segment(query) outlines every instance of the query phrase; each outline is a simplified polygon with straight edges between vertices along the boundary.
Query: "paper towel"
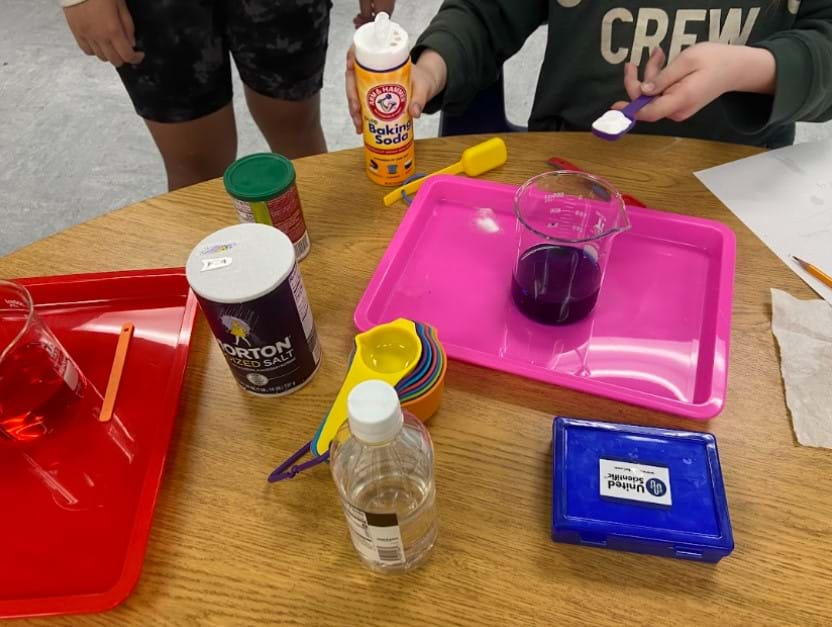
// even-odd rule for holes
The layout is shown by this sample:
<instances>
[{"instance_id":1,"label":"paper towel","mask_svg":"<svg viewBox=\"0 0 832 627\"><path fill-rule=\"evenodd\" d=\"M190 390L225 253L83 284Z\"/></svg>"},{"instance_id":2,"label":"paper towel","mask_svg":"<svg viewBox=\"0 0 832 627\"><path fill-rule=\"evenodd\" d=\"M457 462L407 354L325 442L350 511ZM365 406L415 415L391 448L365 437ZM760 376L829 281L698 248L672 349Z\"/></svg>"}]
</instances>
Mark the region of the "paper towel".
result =
<instances>
[{"instance_id":1,"label":"paper towel","mask_svg":"<svg viewBox=\"0 0 832 627\"><path fill-rule=\"evenodd\" d=\"M799 300L780 290L772 289L772 328L780 347L781 369L786 391L786 401L792 416L793 427L799 443L805 446L832 448L832 305L822 300Z\"/></svg>"}]
</instances>

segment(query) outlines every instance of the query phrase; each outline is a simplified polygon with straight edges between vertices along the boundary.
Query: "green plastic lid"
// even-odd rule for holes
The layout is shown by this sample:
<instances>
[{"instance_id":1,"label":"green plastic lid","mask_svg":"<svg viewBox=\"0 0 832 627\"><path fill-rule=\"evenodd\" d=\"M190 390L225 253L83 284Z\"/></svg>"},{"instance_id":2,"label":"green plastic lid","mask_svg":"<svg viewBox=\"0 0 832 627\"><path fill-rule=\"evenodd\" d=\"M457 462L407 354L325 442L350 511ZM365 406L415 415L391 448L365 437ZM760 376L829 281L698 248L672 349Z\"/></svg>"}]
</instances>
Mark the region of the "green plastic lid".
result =
<instances>
[{"instance_id":1,"label":"green plastic lid","mask_svg":"<svg viewBox=\"0 0 832 627\"><path fill-rule=\"evenodd\" d=\"M239 159L230 165L225 172L224 177L225 188L231 196L240 200L253 202L266 201L279 195L295 181L295 172L292 162L287 158L281 155L272 153L257 153Z\"/></svg>"}]
</instances>

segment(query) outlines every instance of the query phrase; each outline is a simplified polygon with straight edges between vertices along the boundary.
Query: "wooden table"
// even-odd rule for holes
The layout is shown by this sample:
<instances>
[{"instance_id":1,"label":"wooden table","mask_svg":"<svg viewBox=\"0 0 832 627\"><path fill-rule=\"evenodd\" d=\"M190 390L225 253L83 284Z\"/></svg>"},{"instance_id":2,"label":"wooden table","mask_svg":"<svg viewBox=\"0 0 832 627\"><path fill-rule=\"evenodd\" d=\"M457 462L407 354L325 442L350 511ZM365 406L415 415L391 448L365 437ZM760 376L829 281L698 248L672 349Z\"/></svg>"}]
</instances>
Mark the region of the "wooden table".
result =
<instances>
[{"instance_id":1,"label":"wooden table","mask_svg":"<svg viewBox=\"0 0 832 627\"><path fill-rule=\"evenodd\" d=\"M403 213L402 204L386 210L380 200L384 192L363 176L361 151L351 150L297 161L298 183L314 246L302 268L325 353L323 368L308 388L281 400L261 400L244 395L235 385L203 321L199 321L191 349L191 361L142 576L133 596L111 614L50 620L44 624L243 624L262 622L319 625L492 625L627 624L674 625L829 624L832 607L832 451L798 447L785 406L776 346L770 328L770 287L777 286L806 299L812 292L694 178L692 171L753 154L754 149L679 139L630 137L609 145L582 134L518 134L507 137L510 162L485 178L517 184L546 169L545 159L557 155L573 161L657 208L722 220L738 233L738 254L727 408L707 426L452 361L442 409L430 425L436 449L440 537L429 563L409 576L382 578L364 569L353 552L331 478L325 466L284 484L268 486L264 478L276 464L308 439L338 391L353 337L352 312ZM712 430L718 437L736 544L734 554L716 566L552 543L550 536L551 416L556 413L661 426ZM0 258L0 276L11 277L183 265L192 247L209 232L235 222L235 215L219 180L135 204ZM462 150L483 138L463 137L419 142L419 170L431 171L456 160Z\"/></svg>"}]
</instances>

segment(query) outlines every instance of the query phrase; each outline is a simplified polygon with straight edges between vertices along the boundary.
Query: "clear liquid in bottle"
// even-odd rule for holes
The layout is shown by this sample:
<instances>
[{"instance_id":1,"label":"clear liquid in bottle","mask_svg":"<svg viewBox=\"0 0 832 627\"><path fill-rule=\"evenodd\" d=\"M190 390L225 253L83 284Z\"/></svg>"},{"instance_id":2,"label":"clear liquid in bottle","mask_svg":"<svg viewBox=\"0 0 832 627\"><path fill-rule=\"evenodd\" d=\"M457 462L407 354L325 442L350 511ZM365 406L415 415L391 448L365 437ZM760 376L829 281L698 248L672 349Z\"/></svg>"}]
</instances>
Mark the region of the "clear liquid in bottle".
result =
<instances>
[{"instance_id":1,"label":"clear liquid in bottle","mask_svg":"<svg viewBox=\"0 0 832 627\"><path fill-rule=\"evenodd\" d=\"M382 381L369 381L355 387L348 403L350 420L341 430L333 443L331 467L355 548L363 562L371 569L381 572L398 572L410 570L423 562L434 545L438 530L433 473L433 449L428 431L418 419L402 411L394 389Z\"/></svg>"}]
</instances>

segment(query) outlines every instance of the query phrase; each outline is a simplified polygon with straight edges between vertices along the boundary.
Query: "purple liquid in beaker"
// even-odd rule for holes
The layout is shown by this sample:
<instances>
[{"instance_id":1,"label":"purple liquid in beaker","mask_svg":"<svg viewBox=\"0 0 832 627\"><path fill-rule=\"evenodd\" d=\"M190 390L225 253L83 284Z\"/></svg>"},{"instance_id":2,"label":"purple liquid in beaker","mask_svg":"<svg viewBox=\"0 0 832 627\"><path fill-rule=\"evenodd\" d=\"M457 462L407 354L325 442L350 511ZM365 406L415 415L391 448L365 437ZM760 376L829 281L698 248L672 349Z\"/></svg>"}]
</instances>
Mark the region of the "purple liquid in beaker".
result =
<instances>
[{"instance_id":1,"label":"purple liquid in beaker","mask_svg":"<svg viewBox=\"0 0 832 627\"><path fill-rule=\"evenodd\" d=\"M582 249L564 245L539 244L522 253L512 280L512 297L519 310L533 320L546 324L566 324L580 320L591 312L597 300L602 278L601 270L595 258Z\"/></svg>"}]
</instances>

